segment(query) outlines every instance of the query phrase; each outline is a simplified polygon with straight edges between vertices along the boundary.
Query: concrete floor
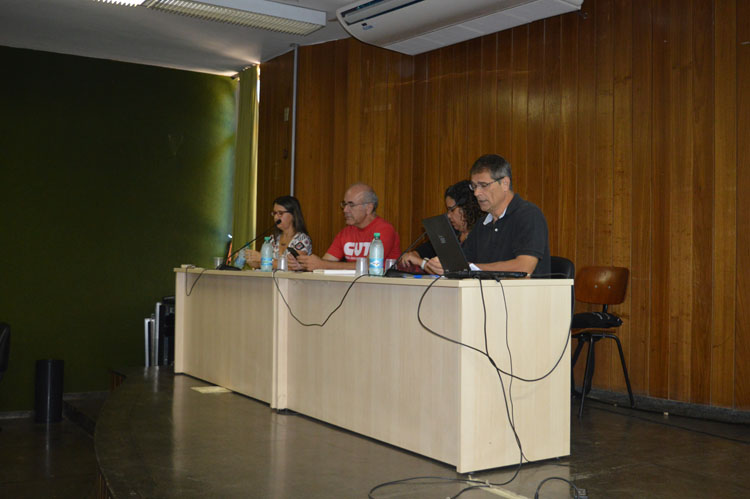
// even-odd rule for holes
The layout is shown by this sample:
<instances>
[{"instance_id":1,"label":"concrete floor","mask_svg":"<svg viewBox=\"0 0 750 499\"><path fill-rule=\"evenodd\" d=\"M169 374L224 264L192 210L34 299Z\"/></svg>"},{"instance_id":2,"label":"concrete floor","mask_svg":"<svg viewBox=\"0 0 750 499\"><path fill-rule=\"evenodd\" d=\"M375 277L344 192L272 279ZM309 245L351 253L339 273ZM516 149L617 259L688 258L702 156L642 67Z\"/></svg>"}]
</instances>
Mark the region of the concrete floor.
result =
<instances>
[{"instance_id":1,"label":"concrete floor","mask_svg":"<svg viewBox=\"0 0 750 499\"><path fill-rule=\"evenodd\" d=\"M261 403L232 393L213 395L211 413L204 402L190 410L201 426L211 420L211 431L202 430L201 442L220 440L229 452L208 458L216 466L205 470L191 470L191 462L206 460L206 446L178 448L174 439L168 449L156 449L153 456L143 455L143 470L152 488L142 490L142 497L326 497L367 497L368 491L379 483L420 475L464 479L453 468L298 415L277 414ZM577 404L572 404L571 457L523 466L517 477L503 489L531 498L540 482L551 475L566 478L587 489L592 498L657 498L750 497L750 427L650 413L587 401L582 420L576 418ZM97 465L92 438L71 420L40 426L27 419L0 419L0 498L92 498ZM456 495L467 485L430 479L383 487L372 494L378 498L443 498ZM570 497L568 486L560 481L550 481L543 486L540 498ZM497 483L511 479L516 469L510 468L475 474L475 478ZM174 392L205 384L186 375L174 377ZM460 495L466 498L498 497L497 492L474 488ZM148 439L157 444L162 431L157 423ZM228 429L228 421L239 416L239 423ZM182 418L183 432L193 424ZM149 433L148 429L137 427L138 433ZM163 480L162 486L150 482Z\"/></svg>"},{"instance_id":2,"label":"concrete floor","mask_svg":"<svg viewBox=\"0 0 750 499\"><path fill-rule=\"evenodd\" d=\"M88 434L76 424L66 419L58 423L46 424L35 424L32 418L26 419L0 419L0 498L6 499L45 498L93 498L97 467L92 436Z\"/></svg>"}]
</instances>

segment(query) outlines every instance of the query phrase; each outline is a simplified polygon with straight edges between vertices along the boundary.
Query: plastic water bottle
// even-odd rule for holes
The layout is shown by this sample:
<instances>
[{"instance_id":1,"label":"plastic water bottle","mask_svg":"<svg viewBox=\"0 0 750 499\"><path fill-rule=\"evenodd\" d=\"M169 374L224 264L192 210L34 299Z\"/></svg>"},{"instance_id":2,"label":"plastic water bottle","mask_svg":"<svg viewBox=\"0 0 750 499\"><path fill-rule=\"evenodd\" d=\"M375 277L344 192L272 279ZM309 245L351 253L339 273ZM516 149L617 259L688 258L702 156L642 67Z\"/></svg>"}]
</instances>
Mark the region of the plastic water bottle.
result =
<instances>
[{"instance_id":1,"label":"plastic water bottle","mask_svg":"<svg viewBox=\"0 0 750 499\"><path fill-rule=\"evenodd\" d=\"M234 266L240 269L244 267L246 261L245 254L245 249L241 249L236 257L234 262Z\"/></svg>"},{"instance_id":2,"label":"plastic water bottle","mask_svg":"<svg viewBox=\"0 0 750 499\"><path fill-rule=\"evenodd\" d=\"M270 242L270 237L266 236L263 244L261 250L261 264L260 269L261 271L270 272L273 270L273 250L272 246Z\"/></svg>"},{"instance_id":3,"label":"plastic water bottle","mask_svg":"<svg viewBox=\"0 0 750 499\"><path fill-rule=\"evenodd\" d=\"M374 276L382 276L384 273L384 249L382 241L380 239L380 233L374 233L374 238L369 247L369 275Z\"/></svg>"}]
</instances>

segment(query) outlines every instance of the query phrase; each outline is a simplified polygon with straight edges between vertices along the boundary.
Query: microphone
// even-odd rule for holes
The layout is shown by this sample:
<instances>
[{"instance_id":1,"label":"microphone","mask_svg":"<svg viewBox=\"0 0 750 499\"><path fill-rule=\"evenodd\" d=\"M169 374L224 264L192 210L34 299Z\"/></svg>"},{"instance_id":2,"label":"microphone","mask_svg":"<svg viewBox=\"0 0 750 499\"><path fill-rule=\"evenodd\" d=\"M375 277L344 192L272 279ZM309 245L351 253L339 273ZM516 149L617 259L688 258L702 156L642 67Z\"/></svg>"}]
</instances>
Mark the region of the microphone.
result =
<instances>
[{"instance_id":1,"label":"microphone","mask_svg":"<svg viewBox=\"0 0 750 499\"><path fill-rule=\"evenodd\" d=\"M393 266L386 270L384 275L387 277L395 277L399 276L403 274L411 274L408 272L398 271L395 267L400 259L407 253L413 249L422 239L427 233L425 231L417 237L407 249L402 252L396 261Z\"/></svg>"},{"instance_id":2,"label":"microphone","mask_svg":"<svg viewBox=\"0 0 750 499\"><path fill-rule=\"evenodd\" d=\"M249 246L258 239L263 236L272 231L275 227L281 223L281 219L279 219L271 226L266 229L251 240L247 242L241 247L226 258L224 262L215 269L218 270L240 270L240 269L228 263L232 260L243 250Z\"/></svg>"}]
</instances>

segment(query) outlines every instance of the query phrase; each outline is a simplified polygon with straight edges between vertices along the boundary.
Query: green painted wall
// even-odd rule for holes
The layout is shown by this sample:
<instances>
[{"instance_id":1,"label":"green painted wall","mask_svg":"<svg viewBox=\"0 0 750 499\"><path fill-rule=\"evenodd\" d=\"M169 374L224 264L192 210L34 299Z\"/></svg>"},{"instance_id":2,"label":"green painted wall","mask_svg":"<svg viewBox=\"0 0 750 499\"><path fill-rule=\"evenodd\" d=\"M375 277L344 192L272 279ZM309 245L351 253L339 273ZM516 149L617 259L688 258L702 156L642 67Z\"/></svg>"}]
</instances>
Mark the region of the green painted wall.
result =
<instances>
[{"instance_id":1,"label":"green painted wall","mask_svg":"<svg viewBox=\"0 0 750 499\"><path fill-rule=\"evenodd\" d=\"M184 263L210 265L212 256L221 254L231 225L231 200L235 123L235 83L229 78L146 66L0 47L0 225L0 319L12 325L12 341L9 370L0 382L0 412L33 409L35 359L58 358L65 360L64 392L100 391L107 388L109 367L143 365L143 320L162 296L174 294L174 267Z\"/></svg>"}]
</instances>

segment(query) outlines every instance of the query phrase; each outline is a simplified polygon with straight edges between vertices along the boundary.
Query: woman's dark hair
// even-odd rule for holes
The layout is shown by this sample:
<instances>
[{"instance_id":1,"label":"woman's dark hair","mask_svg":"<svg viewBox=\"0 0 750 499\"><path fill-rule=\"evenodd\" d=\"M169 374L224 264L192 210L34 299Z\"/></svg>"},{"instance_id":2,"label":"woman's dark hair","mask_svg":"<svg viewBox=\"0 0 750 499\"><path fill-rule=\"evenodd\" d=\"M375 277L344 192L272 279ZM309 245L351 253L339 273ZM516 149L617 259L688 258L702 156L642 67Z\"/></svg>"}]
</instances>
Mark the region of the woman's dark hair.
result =
<instances>
[{"instance_id":1,"label":"woman's dark hair","mask_svg":"<svg viewBox=\"0 0 750 499\"><path fill-rule=\"evenodd\" d=\"M296 232L300 232L306 234L308 234L299 201L293 196L285 195L287 196L280 196L273 201L273 205L281 205L286 211L290 212L293 218L293 226ZM277 226L276 228L276 233L280 232Z\"/></svg>"},{"instance_id":2,"label":"woman's dark hair","mask_svg":"<svg viewBox=\"0 0 750 499\"><path fill-rule=\"evenodd\" d=\"M471 230L475 224L483 214L480 208L472 190L470 188L470 180L464 180L450 186L446 189L444 197L451 197L462 210L463 214L468 230Z\"/></svg>"}]
</instances>

